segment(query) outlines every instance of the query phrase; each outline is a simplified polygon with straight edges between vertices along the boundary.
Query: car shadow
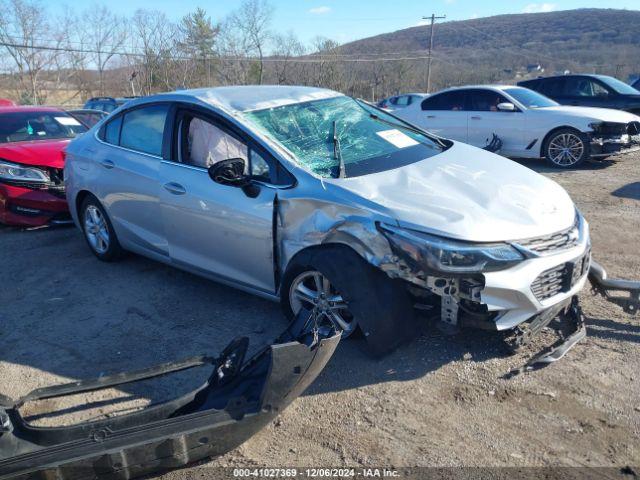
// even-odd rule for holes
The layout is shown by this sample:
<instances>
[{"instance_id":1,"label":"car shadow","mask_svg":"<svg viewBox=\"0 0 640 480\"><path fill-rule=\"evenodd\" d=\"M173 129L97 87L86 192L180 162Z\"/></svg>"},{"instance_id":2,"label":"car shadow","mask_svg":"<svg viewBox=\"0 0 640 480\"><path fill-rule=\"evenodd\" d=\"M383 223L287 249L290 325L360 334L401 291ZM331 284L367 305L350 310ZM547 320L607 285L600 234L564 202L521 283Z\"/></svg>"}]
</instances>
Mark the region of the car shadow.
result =
<instances>
[{"instance_id":1,"label":"car shadow","mask_svg":"<svg viewBox=\"0 0 640 480\"><path fill-rule=\"evenodd\" d=\"M620 198L624 198L636 200L640 200L640 182L634 182L623 186L616 190L612 192L612 195Z\"/></svg>"},{"instance_id":2,"label":"car shadow","mask_svg":"<svg viewBox=\"0 0 640 480\"><path fill-rule=\"evenodd\" d=\"M343 340L330 362L315 382L307 390L304 395L316 395L331 392L338 392L386 382L401 382L414 380L425 376L454 361L465 361L482 362L493 358L508 356L508 351L500 336L495 332L479 330L464 330L454 335L444 334L431 325L421 335L382 358L372 358L366 351L364 338Z\"/></svg>"},{"instance_id":3,"label":"car shadow","mask_svg":"<svg viewBox=\"0 0 640 480\"><path fill-rule=\"evenodd\" d=\"M635 325L624 323L614 321L614 320L598 318L587 318L588 334L589 336L601 339L610 340L614 340L626 342L640 343L640 325Z\"/></svg>"}]
</instances>

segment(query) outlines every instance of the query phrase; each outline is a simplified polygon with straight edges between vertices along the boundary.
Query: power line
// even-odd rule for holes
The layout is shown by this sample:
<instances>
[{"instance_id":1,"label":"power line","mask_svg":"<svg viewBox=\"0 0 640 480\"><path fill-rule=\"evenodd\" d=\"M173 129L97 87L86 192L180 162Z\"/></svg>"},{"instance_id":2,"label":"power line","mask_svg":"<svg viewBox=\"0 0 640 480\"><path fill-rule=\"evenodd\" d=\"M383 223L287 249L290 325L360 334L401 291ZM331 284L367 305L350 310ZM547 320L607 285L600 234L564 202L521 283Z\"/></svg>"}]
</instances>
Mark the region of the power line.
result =
<instances>
[{"instance_id":1,"label":"power line","mask_svg":"<svg viewBox=\"0 0 640 480\"><path fill-rule=\"evenodd\" d=\"M351 58L341 57L337 58L333 55L321 55L313 55L314 58L304 57L306 58L294 57L278 58L270 57L261 59L264 62L269 62L273 63L280 62L309 63L320 63L327 62L328 60L344 62L364 62L397 61L424 60L429 56L412 56L398 57L372 58ZM145 57L147 54L124 51L104 51L93 49L82 49L67 47L50 46L40 45L29 45L5 42L0 42L0 47L4 47L22 49L29 49L70 53L97 53L136 57ZM225 56L223 55L211 58L230 61L259 61L258 57ZM175 60L192 60L195 58L188 56L167 55L163 52L154 52L154 55L161 56L168 59Z\"/></svg>"}]
</instances>

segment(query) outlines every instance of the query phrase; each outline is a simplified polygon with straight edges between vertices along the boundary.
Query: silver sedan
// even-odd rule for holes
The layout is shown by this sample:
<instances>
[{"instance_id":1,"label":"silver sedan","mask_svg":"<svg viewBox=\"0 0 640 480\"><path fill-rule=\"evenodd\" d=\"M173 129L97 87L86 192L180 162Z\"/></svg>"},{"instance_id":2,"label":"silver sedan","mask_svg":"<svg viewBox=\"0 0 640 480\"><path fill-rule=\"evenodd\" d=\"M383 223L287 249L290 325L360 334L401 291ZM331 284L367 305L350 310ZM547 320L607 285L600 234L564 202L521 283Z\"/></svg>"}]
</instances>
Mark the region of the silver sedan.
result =
<instances>
[{"instance_id":1,"label":"silver sedan","mask_svg":"<svg viewBox=\"0 0 640 480\"><path fill-rule=\"evenodd\" d=\"M589 261L589 228L565 191L554 182L504 158L464 144L435 137L367 103L330 90L302 87L263 86L204 89L157 95L135 100L120 108L68 147L65 174L67 197L73 217L94 254L103 261L114 261L125 251L131 251L282 303L285 314L292 319L304 307L339 327L347 336L360 328L374 353L384 353L417 331L414 315L416 306L453 328L469 325L496 330L512 330L546 312L559 313L585 284Z\"/></svg>"}]
</instances>

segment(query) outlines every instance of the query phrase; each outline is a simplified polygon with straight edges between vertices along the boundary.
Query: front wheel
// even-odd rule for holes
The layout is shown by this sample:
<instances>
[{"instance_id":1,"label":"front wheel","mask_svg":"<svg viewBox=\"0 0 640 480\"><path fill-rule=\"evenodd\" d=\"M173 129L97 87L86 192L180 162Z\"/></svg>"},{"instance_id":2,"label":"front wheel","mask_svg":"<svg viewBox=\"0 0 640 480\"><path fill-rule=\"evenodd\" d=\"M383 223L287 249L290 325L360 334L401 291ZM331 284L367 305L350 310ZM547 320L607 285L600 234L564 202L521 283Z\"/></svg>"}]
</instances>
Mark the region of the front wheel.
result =
<instances>
[{"instance_id":1,"label":"front wheel","mask_svg":"<svg viewBox=\"0 0 640 480\"><path fill-rule=\"evenodd\" d=\"M568 169L577 167L589 158L589 146L585 136L579 131L569 128L563 128L552 133L550 137L546 140L543 150L547 161L550 165L556 168Z\"/></svg>"},{"instance_id":2,"label":"front wheel","mask_svg":"<svg viewBox=\"0 0 640 480\"><path fill-rule=\"evenodd\" d=\"M334 326L342 331L342 338L348 338L357 329L357 322L349 310L346 302L327 277L319 271L309 267L301 269L300 273L293 279L288 290L285 310L289 317L295 317L303 307L309 310L316 310L320 316L331 322Z\"/></svg>"},{"instance_id":3,"label":"front wheel","mask_svg":"<svg viewBox=\"0 0 640 480\"><path fill-rule=\"evenodd\" d=\"M334 244L309 249L298 254L291 261L284 275L280 288L281 306L287 318L292 321L303 306L322 314L347 336L360 330L366 339L368 351L377 357L389 352L419 334L413 313L413 303L402 280L388 278L386 273L366 262L361 256L348 246Z\"/></svg>"}]
</instances>

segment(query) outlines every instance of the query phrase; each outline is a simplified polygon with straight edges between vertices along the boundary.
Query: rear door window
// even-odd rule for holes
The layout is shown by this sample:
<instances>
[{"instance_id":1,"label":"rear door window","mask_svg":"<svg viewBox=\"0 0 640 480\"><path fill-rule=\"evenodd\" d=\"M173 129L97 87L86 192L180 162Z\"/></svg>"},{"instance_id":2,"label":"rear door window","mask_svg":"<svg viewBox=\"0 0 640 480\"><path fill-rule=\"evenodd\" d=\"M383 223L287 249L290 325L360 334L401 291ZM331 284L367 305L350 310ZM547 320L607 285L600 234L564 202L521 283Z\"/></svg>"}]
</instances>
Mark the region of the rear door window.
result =
<instances>
[{"instance_id":1,"label":"rear door window","mask_svg":"<svg viewBox=\"0 0 640 480\"><path fill-rule=\"evenodd\" d=\"M422 110L440 110L461 111L465 110L465 91L461 90L441 93L428 98L423 101L421 106Z\"/></svg>"},{"instance_id":2,"label":"rear door window","mask_svg":"<svg viewBox=\"0 0 640 480\"><path fill-rule=\"evenodd\" d=\"M554 97L563 95L565 80L564 78L555 78L542 81L538 90L542 93L550 97Z\"/></svg>"},{"instance_id":3,"label":"rear door window","mask_svg":"<svg viewBox=\"0 0 640 480\"><path fill-rule=\"evenodd\" d=\"M158 104L134 109L129 111L124 114L120 137L120 146L152 155L161 156L164 135L164 131L169 105L167 104Z\"/></svg>"},{"instance_id":4,"label":"rear door window","mask_svg":"<svg viewBox=\"0 0 640 480\"><path fill-rule=\"evenodd\" d=\"M104 141L111 144L115 145L119 145L120 141L120 133L122 122L123 117L120 115L106 124L104 128Z\"/></svg>"}]
</instances>

